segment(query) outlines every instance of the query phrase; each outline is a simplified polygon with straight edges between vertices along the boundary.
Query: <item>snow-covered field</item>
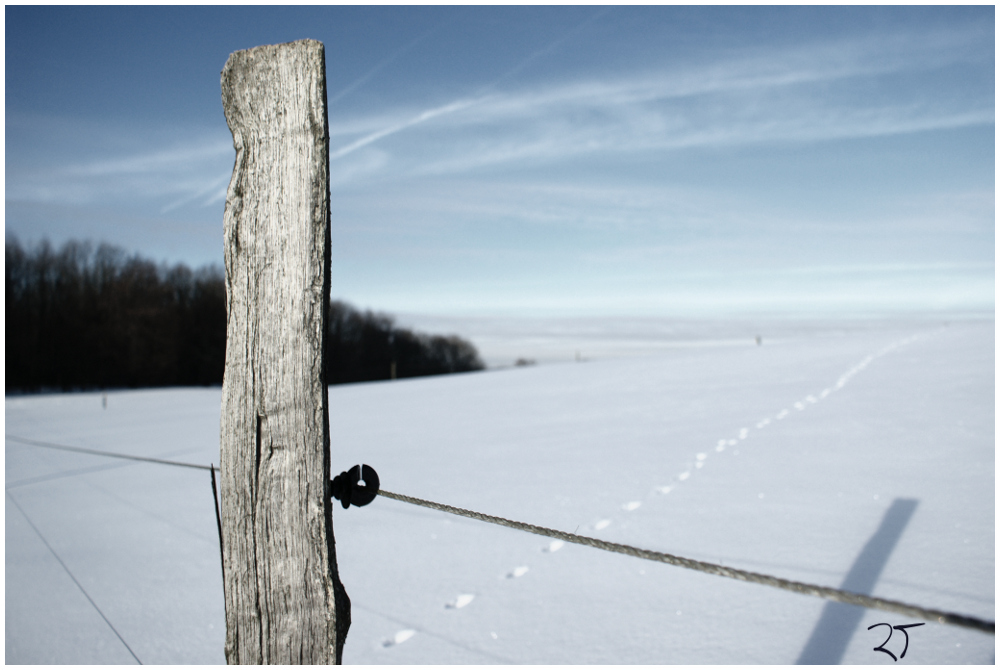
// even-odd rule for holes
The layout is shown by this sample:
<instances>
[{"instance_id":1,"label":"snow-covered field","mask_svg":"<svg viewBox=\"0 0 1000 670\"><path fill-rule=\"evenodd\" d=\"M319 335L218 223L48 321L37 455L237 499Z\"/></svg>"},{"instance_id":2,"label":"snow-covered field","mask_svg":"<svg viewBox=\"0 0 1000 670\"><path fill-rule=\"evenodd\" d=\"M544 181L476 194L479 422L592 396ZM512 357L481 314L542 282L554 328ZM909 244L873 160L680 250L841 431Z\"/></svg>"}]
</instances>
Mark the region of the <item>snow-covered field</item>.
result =
<instances>
[{"instance_id":1,"label":"snow-covered field","mask_svg":"<svg viewBox=\"0 0 1000 670\"><path fill-rule=\"evenodd\" d=\"M797 580L844 588L993 620L995 596L994 324L992 319L927 320L844 323L798 328L758 325L764 344L705 325L670 345L613 357L584 352L583 360L446 377L330 387L332 459L337 472L362 461L377 468L384 489L541 525ZM366 508L334 509L339 567L354 610L345 663L896 663L873 649L886 638L885 626L918 622L898 615L861 609L569 544L380 498ZM218 461L219 389L176 389L109 393L103 410L100 394L7 397L5 405L6 564L5 661L17 663L223 663L224 620L217 533L208 472L56 451L17 442L11 436L205 464ZM930 623L910 630L905 663L994 663L994 636ZM904 642L898 630L885 646L899 656Z\"/></svg>"}]
</instances>

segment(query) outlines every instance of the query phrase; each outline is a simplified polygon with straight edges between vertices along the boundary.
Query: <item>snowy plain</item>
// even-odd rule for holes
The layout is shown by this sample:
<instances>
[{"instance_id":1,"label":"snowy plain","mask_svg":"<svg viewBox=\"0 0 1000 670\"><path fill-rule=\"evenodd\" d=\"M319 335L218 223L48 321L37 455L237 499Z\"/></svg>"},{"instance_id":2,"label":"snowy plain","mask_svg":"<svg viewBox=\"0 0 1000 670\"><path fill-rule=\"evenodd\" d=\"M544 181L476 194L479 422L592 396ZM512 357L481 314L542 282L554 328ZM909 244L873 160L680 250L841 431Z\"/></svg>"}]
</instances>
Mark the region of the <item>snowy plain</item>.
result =
<instances>
[{"instance_id":1,"label":"snowy plain","mask_svg":"<svg viewBox=\"0 0 1000 670\"><path fill-rule=\"evenodd\" d=\"M389 491L636 546L994 620L995 608L995 334L992 314L982 318L747 324L743 329L691 323L666 345L621 347L622 337L593 338L582 359L453 376L330 387L329 394L334 473L358 463L371 464ZM591 549L379 498L366 508L333 509L339 570L354 607L344 661L369 664L895 663L995 663L994 636L934 623L910 629L907 656L897 661L873 649L887 637L879 623L908 624L914 620ZM224 619L218 540L208 472L52 450L15 441L20 438L203 464L218 463L219 392L218 388L129 391L94 393L7 397L5 401L5 663L223 663ZM495 353L533 356L530 340ZM885 646L899 656L904 642L898 631ZM538 348L540 361L557 359Z\"/></svg>"}]
</instances>

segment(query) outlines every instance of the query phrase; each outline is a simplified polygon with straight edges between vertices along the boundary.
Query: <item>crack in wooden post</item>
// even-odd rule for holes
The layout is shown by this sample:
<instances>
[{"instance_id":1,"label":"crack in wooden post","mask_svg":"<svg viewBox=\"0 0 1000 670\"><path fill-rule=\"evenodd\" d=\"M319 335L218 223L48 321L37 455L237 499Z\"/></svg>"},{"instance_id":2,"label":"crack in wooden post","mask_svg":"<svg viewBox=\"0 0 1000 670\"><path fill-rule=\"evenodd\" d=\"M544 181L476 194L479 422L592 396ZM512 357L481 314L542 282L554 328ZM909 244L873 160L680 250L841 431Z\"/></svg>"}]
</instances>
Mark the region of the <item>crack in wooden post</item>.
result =
<instances>
[{"instance_id":1,"label":"crack in wooden post","mask_svg":"<svg viewBox=\"0 0 1000 670\"><path fill-rule=\"evenodd\" d=\"M330 477L329 430L324 353L330 286L329 155L324 46L318 41L304 40L286 44L263 46L231 54L221 74L223 108L237 151L224 214L227 305L227 345L222 397L221 442L221 485L226 613L226 656L228 663L339 663L350 622L350 602L338 577L328 484Z\"/></svg>"}]
</instances>

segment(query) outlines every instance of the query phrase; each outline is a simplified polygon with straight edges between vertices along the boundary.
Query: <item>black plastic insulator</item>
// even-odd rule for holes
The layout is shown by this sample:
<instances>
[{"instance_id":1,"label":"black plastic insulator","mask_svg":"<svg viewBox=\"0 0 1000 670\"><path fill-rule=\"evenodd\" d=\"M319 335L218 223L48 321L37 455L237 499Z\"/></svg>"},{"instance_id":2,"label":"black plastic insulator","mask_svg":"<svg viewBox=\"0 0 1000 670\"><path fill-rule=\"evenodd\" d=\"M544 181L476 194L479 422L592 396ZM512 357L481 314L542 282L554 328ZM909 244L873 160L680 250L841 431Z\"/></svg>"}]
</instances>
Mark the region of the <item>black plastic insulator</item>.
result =
<instances>
[{"instance_id":1,"label":"black plastic insulator","mask_svg":"<svg viewBox=\"0 0 1000 670\"><path fill-rule=\"evenodd\" d=\"M338 475L331 481L331 489L332 497L340 501L345 510L352 504L359 507L364 506L372 502L377 495L379 488L379 478L374 468L365 464L360 466L356 465L349 470ZM363 480L365 484L359 484Z\"/></svg>"}]
</instances>

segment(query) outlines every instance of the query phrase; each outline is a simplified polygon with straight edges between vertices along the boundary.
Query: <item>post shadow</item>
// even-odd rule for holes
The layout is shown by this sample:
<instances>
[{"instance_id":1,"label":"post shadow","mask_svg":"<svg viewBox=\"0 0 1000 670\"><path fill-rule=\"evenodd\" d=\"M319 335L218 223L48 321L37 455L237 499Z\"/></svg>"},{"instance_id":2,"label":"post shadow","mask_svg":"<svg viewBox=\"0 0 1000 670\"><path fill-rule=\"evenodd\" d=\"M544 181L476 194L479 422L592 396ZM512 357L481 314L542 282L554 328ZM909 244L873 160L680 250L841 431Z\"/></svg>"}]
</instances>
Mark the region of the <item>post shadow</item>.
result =
<instances>
[{"instance_id":1,"label":"post shadow","mask_svg":"<svg viewBox=\"0 0 1000 670\"><path fill-rule=\"evenodd\" d=\"M866 595L870 595L881 573L917 506L919 500L896 498L887 510L879 527L865 545L841 584L840 589ZM829 601L825 606L821 616L796 662L798 664L839 664L853 635L865 612L865 607Z\"/></svg>"}]
</instances>

